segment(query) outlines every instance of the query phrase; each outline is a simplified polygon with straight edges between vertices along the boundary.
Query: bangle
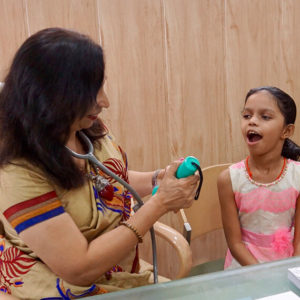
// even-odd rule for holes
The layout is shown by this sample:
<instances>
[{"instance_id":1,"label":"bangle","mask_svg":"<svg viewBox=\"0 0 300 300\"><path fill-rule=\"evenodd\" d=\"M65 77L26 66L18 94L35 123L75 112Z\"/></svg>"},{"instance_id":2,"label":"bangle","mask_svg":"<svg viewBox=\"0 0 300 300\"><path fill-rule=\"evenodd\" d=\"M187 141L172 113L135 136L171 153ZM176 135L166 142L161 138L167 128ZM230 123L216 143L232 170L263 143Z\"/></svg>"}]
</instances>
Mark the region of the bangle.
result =
<instances>
[{"instance_id":1,"label":"bangle","mask_svg":"<svg viewBox=\"0 0 300 300\"><path fill-rule=\"evenodd\" d=\"M157 179L159 172L160 174L161 169L158 169L153 173L152 178L152 188L154 188L157 184Z\"/></svg>"},{"instance_id":2,"label":"bangle","mask_svg":"<svg viewBox=\"0 0 300 300\"><path fill-rule=\"evenodd\" d=\"M124 225L125 226L134 232L137 238L139 243L142 243L143 242L143 238L142 237L135 227L126 221L122 221L121 220L120 225Z\"/></svg>"}]
</instances>

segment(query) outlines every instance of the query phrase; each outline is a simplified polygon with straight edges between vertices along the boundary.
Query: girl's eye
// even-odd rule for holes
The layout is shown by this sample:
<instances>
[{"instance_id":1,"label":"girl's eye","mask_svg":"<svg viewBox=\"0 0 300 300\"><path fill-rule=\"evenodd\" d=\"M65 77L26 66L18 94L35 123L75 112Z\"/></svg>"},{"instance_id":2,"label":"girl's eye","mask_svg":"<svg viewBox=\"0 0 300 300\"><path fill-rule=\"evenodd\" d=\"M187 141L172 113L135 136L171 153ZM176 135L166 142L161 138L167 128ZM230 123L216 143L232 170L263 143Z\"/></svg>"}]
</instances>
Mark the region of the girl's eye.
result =
<instances>
[{"instance_id":1,"label":"girl's eye","mask_svg":"<svg viewBox=\"0 0 300 300\"><path fill-rule=\"evenodd\" d=\"M251 115L249 114L242 114L242 117L245 119L250 119L251 117Z\"/></svg>"},{"instance_id":2,"label":"girl's eye","mask_svg":"<svg viewBox=\"0 0 300 300\"><path fill-rule=\"evenodd\" d=\"M270 116L264 115L262 117L263 120L270 120L272 118Z\"/></svg>"}]
</instances>

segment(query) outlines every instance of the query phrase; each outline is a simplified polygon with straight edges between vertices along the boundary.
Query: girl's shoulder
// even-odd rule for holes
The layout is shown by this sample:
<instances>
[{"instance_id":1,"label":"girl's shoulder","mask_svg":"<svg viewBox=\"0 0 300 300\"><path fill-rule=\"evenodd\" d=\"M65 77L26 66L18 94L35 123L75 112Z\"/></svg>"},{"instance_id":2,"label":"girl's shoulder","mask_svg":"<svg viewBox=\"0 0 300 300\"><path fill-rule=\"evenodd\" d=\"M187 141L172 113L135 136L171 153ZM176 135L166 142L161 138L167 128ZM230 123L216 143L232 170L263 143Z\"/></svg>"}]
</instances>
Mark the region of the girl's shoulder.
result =
<instances>
[{"instance_id":1,"label":"girl's shoulder","mask_svg":"<svg viewBox=\"0 0 300 300\"><path fill-rule=\"evenodd\" d=\"M286 171L284 177L285 180L284 181L293 186L296 190L300 191L300 179L299 181L300 175L300 162L288 158L287 163L288 161Z\"/></svg>"},{"instance_id":2,"label":"girl's shoulder","mask_svg":"<svg viewBox=\"0 0 300 300\"><path fill-rule=\"evenodd\" d=\"M229 170L231 178L233 179L233 177L244 175L245 171L245 160L241 160L241 161L234 163L233 164L229 166Z\"/></svg>"},{"instance_id":3,"label":"girl's shoulder","mask_svg":"<svg viewBox=\"0 0 300 300\"><path fill-rule=\"evenodd\" d=\"M245 169L245 167L244 160L241 161L236 163L229 164L227 168L225 168L221 173L220 171L220 175L225 176L227 176L232 177L234 173L239 173Z\"/></svg>"},{"instance_id":4,"label":"girl's shoulder","mask_svg":"<svg viewBox=\"0 0 300 300\"><path fill-rule=\"evenodd\" d=\"M295 174L300 176L300 163L299 161L291 160L293 159L288 159L288 164L287 168L288 172L287 173L292 175Z\"/></svg>"},{"instance_id":5,"label":"girl's shoulder","mask_svg":"<svg viewBox=\"0 0 300 300\"><path fill-rule=\"evenodd\" d=\"M289 173L294 172L292 173L296 172L300 172L300 162L298 161L293 160L291 159L287 159L287 166L286 168L288 172Z\"/></svg>"},{"instance_id":6,"label":"girl's shoulder","mask_svg":"<svg viewBox=\"0 0 300 300\"><path fill-rule=\"evenodd\" d=\"M244 185L247 181L247 178L245 174L246 173L245 164L245 160L241 160L241 161L234 163L229 167L229 171L232 187L233 191L235 191L239 190L239 187Z\"/></svg>"},{"instance_id":7,"label":"girl's shoulder","mask_svg":"<svg viewBox=\"0 0 300 300\"><path fill-rule=\"evenodd\" d=\"M244 170L245 166L245 160L244 160L234 163L232 165L231 164L229 168L232 170Z\"/></svg>"},{"instance_id":8,"label":"girl's shoulder","mask_svg":"<svg viewBox=\"0 0 300 300\"><path fill-rule=\"evenodd\" d=\"M288 159L288 163L292 165L296 166L296 168L300 168L300 161L296 161L291 159Z\"/></svg>"}]
</instances>

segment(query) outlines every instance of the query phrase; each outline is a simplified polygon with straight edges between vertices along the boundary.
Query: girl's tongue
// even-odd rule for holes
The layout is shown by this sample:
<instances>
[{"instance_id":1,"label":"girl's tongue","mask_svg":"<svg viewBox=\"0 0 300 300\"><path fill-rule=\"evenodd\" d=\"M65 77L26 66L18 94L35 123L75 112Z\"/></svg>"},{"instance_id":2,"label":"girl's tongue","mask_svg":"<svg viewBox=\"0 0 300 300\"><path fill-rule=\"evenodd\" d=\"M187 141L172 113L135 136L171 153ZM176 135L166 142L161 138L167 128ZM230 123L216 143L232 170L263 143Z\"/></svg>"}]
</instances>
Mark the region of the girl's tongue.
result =
<instances>
[{"instance_id":1,"label":"girl's tongue","mask_svg":"<svg viewBox=\"0 0 300 300\"><path fill-rule=\"evenodd\" d=\"M251 142L256 142L260 140L261 138L262 140L262 136L256 133L249 133L247 136L248 140Z\"/></svg>"}]
</instances>

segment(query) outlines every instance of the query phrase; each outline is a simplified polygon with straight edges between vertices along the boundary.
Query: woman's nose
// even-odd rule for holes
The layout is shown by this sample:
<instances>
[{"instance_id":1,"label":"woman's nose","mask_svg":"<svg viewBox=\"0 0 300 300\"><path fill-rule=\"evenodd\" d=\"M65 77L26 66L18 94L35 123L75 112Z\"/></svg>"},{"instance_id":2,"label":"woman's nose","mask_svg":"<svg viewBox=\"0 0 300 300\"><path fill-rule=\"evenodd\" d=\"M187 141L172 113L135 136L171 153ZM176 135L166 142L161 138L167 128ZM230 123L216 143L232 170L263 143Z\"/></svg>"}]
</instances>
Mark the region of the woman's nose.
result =
<instances>
[{"instance_id":1,"label":"woman's nose","mask_svg":"<svg viewBox=\"0 0 300 300\"><path fill-rule=\"evenodd\" d=\"M106 93L102 87L101 90L100 90L98 95L97 96L97 102L98 106L106 108L108 108L110 104Z\"/></svg>"}]
</instances>

